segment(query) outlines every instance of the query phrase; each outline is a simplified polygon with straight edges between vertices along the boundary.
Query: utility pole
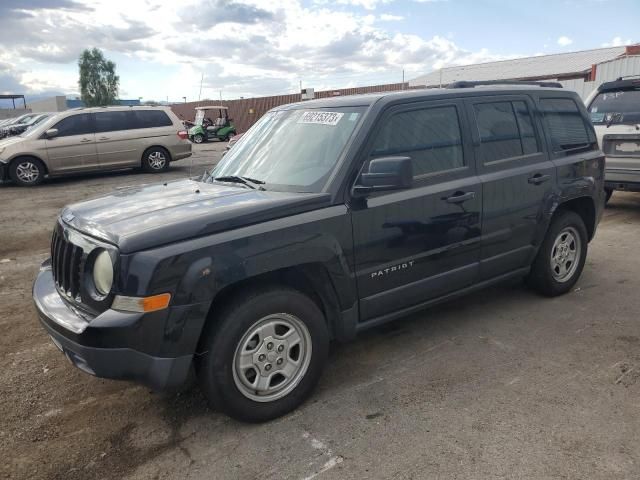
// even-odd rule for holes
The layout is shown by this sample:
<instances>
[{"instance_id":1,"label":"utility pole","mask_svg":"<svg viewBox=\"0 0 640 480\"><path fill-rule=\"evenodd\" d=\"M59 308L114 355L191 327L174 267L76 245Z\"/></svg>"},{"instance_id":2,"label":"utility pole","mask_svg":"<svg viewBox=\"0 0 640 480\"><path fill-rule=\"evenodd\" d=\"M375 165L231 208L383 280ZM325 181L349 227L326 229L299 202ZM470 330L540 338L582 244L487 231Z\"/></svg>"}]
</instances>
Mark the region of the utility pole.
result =
<instances>
[{"instance_id":1,"label":"utility pole","mask_svg":"<svg viewBox=\"0 0 640 480\"><path fill-rule=\"evenodd\" d=\"M402 90L404 90L405 78L405 72L403 67L402 72Z\"/></svg>"},{"instance_id":2,"label":"utility pole","mask_svg":"<svg viewBox=\"0 0 640 480\"><path fill-rule=\"evenodd\" d=\"M220 89L219 93L219 97L221 102L222 102L222 92Z\"/></svg>"},{"instance_id":3,"label":"utility pole","mask_svg":"<svg viewBox=\"0 0 640 480\"><path fill-rule=\"evenodd\" d=\"M200 90L199 91L198 102L199 102L201 98L202 88L203 83L204 73L202 73L201 76Z\"/></svg>"}]
</instances>

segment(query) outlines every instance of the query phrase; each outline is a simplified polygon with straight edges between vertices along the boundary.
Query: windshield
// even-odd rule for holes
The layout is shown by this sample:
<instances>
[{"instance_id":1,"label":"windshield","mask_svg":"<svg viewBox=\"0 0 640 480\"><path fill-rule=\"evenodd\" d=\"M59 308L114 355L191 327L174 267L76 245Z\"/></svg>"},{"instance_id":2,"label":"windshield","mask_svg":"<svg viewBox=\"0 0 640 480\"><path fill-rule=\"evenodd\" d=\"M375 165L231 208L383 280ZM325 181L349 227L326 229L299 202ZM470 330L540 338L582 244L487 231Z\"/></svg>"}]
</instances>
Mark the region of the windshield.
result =
<instances>
[{"instance_id":1,"label":"windshield","mask_svg":"<svg viewBox=\"0 0 640 480\"><path fill-rule=\"evenodd\" d=\"M589 108L591 119L594 124L618 123L640 123L640 90L618 90L599 93L592 102Z\"/></svg>"},{"instance_id":2,"label":"windshield","mask_svg":"<svg viewBox=\"0 0 640 480\"><path fill-rule=\"evenodd\" d=\"M323 110L309 109L274 111L267 113L253 126L210 173L207 181L222 177L243 177L264 182L266 189L306 192L320 192L338 160L348 140L361 120L365 107L343 107Z\"/></svg>"}]
</instances>

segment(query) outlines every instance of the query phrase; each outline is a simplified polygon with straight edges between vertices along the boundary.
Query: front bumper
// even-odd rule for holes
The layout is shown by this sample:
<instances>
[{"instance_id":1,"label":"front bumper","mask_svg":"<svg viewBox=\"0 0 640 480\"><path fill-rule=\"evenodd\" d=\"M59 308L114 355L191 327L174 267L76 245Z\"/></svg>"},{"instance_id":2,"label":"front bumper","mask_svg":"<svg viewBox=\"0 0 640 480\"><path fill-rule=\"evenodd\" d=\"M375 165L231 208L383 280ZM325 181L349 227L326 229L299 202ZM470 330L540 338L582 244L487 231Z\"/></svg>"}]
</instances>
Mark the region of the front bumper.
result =
<instances>
[{"instance_id":1,"label":"front bumper","mask_svg":"<svg viewBox=\"0 0 640 480\"><path fill-rule=\"evenodd\" d=\"M0 182L5 181L9 179L8 164L4 163L0 159Z\"/></svg>"},{"instance_id":2,"label":"front bumper","mask_svg":"<svg viewBox=\"0 0 640 480\"><path fill-rule=\"evenodd\" d=\"M187 379L192 363L193 356L202 325L198 320L202 309L197 305L170 308L162 311L145 314L120 312L109 309L89 321L81 313L69 305L57 292L50 266L45 262L36 279L33 288L33 297L41 323L56 345L74 365L85 372L98 377L134 381L158 390L179 386ZM172 355L153 354L171 351Z\"/></svg>"}]
</instances>

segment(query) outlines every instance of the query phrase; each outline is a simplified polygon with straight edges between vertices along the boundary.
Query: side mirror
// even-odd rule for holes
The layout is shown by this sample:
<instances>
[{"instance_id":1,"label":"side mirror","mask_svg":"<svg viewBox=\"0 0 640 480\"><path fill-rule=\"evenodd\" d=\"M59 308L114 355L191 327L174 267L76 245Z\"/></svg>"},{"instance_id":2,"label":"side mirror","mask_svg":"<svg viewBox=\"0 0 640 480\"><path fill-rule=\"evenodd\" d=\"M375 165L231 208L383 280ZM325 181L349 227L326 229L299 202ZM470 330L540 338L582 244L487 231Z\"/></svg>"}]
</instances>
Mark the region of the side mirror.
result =
<instances>
[{"instance_id":1,"label":"side mirror","mask_svg":"<svg viewBox=\"0 0 640 480\"><path fill-rule=\"evenodd\" d=\"M58 129L54 128L53 128L45 131L45 137L48 138L53 138L57 136L58 134Z\"/></svg>"},{"instance_id":2,"label":"side mirror","mask_svg":"<svg viewBox=\"0 0 640 480\"><path fill-rule=\"evenodd\" d=\"M363 196L376 191L386 191L412 188L413 180L412 161L410 157L382 157L370 161L367 172L362 172L356 184L353 188L353 194L356 196Z\"/></svg>"}]
</instances>

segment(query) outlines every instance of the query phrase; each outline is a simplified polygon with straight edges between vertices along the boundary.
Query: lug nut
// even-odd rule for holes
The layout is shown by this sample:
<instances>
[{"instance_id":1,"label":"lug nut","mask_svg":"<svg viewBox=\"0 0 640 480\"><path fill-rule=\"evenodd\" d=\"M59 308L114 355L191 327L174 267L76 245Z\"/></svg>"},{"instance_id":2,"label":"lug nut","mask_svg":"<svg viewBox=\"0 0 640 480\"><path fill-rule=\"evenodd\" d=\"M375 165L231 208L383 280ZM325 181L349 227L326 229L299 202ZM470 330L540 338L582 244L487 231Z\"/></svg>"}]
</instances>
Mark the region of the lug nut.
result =
<instances>
[{"instance_id":1,"label":"lug nut","mask_svg":"<svg viewBox=\"0 0 640 480\"><path fill-rule=\"evenodd\" d=\"M271 370L272 366L271 364L266 364L264 368L265 368L266 372L267 371Z\"/></svg>"},{"instance_id":2,"label":"lug nut","mask_svg":"<svg viewBox=\"0 0 640 480\"><path fill-rule=\"evenodd\" d=\"M283 359L282 358L278 358L276 363L278 364L276 365L281 365L283 363Z\"/></svg>"},{"instance_id":3,"label":"lug nut","mask_svg":"<svg viewBox=\"0 0 640 480\"><path fill-rule=\"evenodd\" d=\"M270 350L272 350L274 345L272 344L274 343L269 342L267 345L267 349Z\"/></svg>"},{"instance_id":4,"label":"lug nut","mask_svg":"<svg viewBox=\"0 0 640 480\"><path fill-rule=\"evenodd\" d=\"M279 345L277 349L278 352L282 352L284 350L284 346L283 345Z\"/></svg>"},{"instance_id":5,"label":"lug nut","mask_svg":"<svg viewBox=\"0 0 640 480\"><path fill-rule=\"evenodd\" d=\"M259 361L264 361L266 357L265 354L260 354L258 358Z\"/></svg>"}]
</instances>

